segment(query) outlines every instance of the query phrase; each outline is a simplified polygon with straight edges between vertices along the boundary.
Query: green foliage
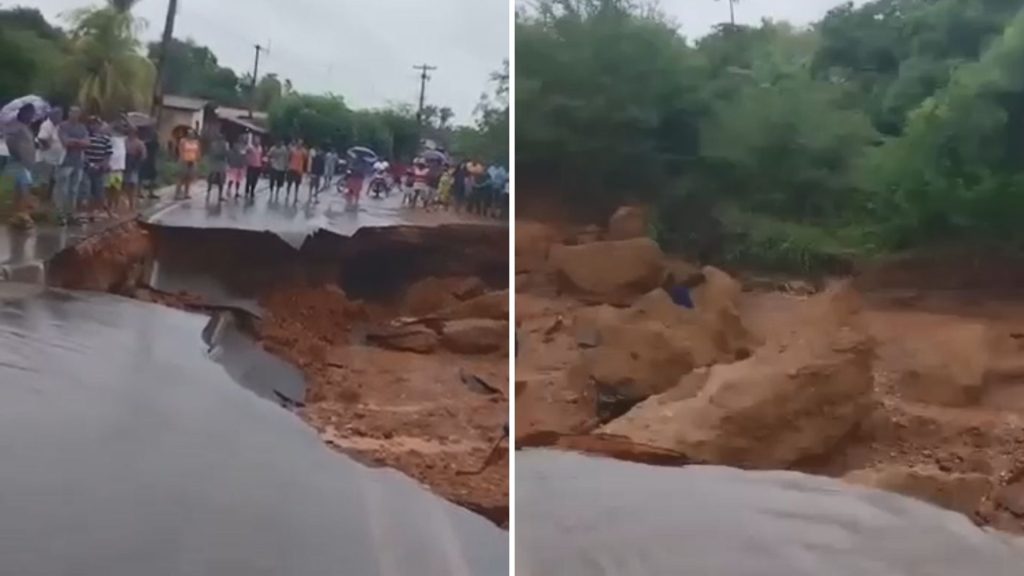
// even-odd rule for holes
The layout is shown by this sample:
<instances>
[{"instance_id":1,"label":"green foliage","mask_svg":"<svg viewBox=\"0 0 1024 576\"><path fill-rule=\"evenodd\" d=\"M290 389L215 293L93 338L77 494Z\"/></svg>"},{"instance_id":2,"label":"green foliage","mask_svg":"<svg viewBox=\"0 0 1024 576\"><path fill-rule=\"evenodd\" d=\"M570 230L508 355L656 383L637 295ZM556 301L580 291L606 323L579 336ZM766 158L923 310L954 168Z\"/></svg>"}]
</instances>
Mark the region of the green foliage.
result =
<instances>
[{"instance_id":1,"label":"green foliage","mask_svg":"<svg viewBox=\"0 0 1024 576\"><path fill-rule=\"evenodd\" d=\"M164 93L203 98L221 105L237 107L244 103L239 78L232 69L220 66L218 60L209 48L196 44L192 39L184 41L172 39L163 65ZM148 58L155 63L159 58L160 45L157 41L148 45Z\"/></svg>"},{"instance_id":2,"label":"green foliage","mask_svg":"<svg viewBox=\"0 0 1024 576\"><path fill-rule=\"evenodd\" d=\"M546 179L586 206L614 203L620 195L650 197L658 184L679 173L697 151L697 112L702 104L699 97L702 62L661 16L625 0L542 0L533 12L519 14L516 25L517 90L517 173L521 183Z\"/></svg>"},{"instance_id":3,"label":"green foliage","mask_svg":"<svg viewBox=\"0 0 1024 576\"><path fill-rule=\"evenodd\" d=\"M139 53L140 44L137 36L143 24L131 14L130 10L135 2L127 0L108 0L107 5L97 8L84 8L71 14L70 57L65 63L64 75L77 87L77 102L88 112L110 117L125 111L144 108L148 104L155 78L155 70L152 64Z\"/></svg>"},{"instance_id":4,"label":"green foliage","mask_svg":"<svg viewBox=\"0 0 1024 576\"><path fill-rule=\"evenodd\" d=\"M705 257L803 272L832 268L857 255L950 242L1024 247L1024 66L1024 0L882 0L839 6L807 31L767 21L756 27L723 25L692 45L685 43L668 22L647 7L624 0L548 0L521 11L517 21L517 119L518 195L528 195L532 189L558 191L566 203L607 208L639 198L653 202L657 237L669 248Z\"/></svg>"},{"instance_id":5,"label":"green foliage","mask_svg":"<svg viewBox=\"0 0 1024 576\"><path fill-rule=\"evenodd\" d=\"M66 39L62 31L49 25L38 10L26 8L0 9L0 103L31 93L52 97L59 94L58 73L65 57Z\"/></svg>"},{"instance_id":6,"label":"green foliage","mask_svg":"<svg viewBox=\"0 0 1024 576\"><path fill-rule=\"evenodd\" d=\"M277 102L270 110L270 128L274 137L288 139L301 138L308 143L319 146L329 145L339 149L344 149L352 145L354 134L354 123L353 114L340 96L290 95Z\"/></svg>"}]
</instances>

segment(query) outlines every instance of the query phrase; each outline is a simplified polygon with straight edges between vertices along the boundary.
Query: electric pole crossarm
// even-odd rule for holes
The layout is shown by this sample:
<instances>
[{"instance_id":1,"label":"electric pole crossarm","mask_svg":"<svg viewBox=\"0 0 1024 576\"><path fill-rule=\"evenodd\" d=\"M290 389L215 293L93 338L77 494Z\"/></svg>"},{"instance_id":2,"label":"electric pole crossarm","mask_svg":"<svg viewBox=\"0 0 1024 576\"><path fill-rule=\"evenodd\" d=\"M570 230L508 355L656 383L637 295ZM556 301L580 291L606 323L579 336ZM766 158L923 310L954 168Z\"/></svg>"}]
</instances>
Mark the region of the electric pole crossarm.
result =
<instances>
[{"instance_id":1,"label":"electric pole crossarm","mask_svg":"<svg viewBox=\"0 0 1024 576\"><path fill-rule=\"evenodd\" d=\"M419 102L417 114L417 121L421 126L423 122L423 115L425 104L425 98L426 84L430 77L429 72L432 71L437 70L437 67L426 64L421 64L412 68L420 71L420 87Z\"/></svg>"}]
</instances>

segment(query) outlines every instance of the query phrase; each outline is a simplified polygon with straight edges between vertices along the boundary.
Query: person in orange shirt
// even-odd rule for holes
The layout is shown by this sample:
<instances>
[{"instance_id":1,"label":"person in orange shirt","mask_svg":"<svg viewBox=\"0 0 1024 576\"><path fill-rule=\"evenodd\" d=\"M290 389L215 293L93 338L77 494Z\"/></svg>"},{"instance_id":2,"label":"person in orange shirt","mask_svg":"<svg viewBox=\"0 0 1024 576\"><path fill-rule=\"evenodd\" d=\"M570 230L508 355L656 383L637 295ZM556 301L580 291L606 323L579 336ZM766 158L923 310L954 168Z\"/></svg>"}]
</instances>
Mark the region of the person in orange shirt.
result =
<instances>
[{"instance_id":1,"label":"person in orange shirt","mask_svg":"<svg viewBox=\"0 0 1024 576\"><path fill-rule=\"evenodd\" d=\"M176 199L183 199L190 198L190 192L191 186L195 179L201 154L200 145L196 132L190 129L187 134L179 141L178 146L179 166L180 170L178 182L175 195Z\"/></svg>"},{"instance_id":2,"label":"person in orange shirt","mask_svg":"<svg viewBox=\"0 0 1024 576\"><path fill-rule=\"evenodd\" d=\"M308 152L304 145L302 139L297 139L290 149L288 176L286 188L286 202L289 195L294 186L296 202L298 199L298 195L302 180L307 167Z\"/></svg>"}]
</instances>

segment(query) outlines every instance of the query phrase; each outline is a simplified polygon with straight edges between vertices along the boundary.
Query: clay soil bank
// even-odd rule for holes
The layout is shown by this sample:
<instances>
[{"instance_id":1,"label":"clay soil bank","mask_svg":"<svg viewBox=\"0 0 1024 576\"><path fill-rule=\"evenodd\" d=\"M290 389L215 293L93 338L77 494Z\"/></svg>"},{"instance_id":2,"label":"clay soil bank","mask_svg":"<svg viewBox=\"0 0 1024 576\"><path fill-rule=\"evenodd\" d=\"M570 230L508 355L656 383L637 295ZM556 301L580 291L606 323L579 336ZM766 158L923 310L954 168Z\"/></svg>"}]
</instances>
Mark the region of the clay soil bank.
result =
<instances>
[{"instance_id":1,"label":"clay soil bank","mask_svg":"<svg viewBox=\"0 0 1024 576\"><path fill-rule=\"evenodd\" d=\"M979 524L1024 533L1024 293L952 279L948 261L943 283L936 285L934 267L919 263L893 264L857 278L817 282L782 282L736 277L714 268L700 268L664 254L646 237L641 215L622 210L606 228L571 231L529 222L517 224L516 322L520 341L515 385L517 447L550 446L666 466L709 463L753 469L788 469L830 476L923 499L967 515ZM670 273L677 283L704 275L705 282L690 292L696 308L679 307L661 287Z\"/></svg>"}]
</instances>

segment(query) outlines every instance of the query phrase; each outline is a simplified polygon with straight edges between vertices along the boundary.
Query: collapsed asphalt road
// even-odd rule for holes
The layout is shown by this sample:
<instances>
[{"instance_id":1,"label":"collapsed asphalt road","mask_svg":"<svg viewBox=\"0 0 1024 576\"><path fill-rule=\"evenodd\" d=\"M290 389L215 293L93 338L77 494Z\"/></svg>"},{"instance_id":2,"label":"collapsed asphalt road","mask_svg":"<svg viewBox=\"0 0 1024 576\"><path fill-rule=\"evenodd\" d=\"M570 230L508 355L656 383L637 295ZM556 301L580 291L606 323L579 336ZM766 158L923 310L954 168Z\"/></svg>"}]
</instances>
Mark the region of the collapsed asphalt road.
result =
<instances>
[{"instance_id":1,"label":"collapsed asphalt road","mask_svg":"<svg viewBox=\"0 0 1024 576\"><path fill-rule=\"evenodd\" d=\"M5 573L28 575L68 573L89 575L266 574L502 574L508 569L505 534L485 520L439 499L403 476L387 470L371 470L330 451L299 420L244 388L261 385L249 378L281 362L256 347L227 346L211 358L201 335L208 318L108 295L75 293L1 285L0 324L0 381L5 382L0 410L0 479L5 491L0 503L0 555Z\"/></svg>"},{"instance_id":2,"label":"collapsed asphalt road","mask_svg":"<svg viewBox=\"0 0 1024 576\"><path fill-rule=\"evenodd\" d=\"M53 574L73 567L81 574L335 574L339 573L495 574L507 572L507 537L497 526L508 522L508 452L480 475L460 476L457 472L479 465L507 417L507 230L496 226L362 227L361 213L350 214L361 224L351 237L320 229L295 247L278 230L254 231L254 220L224 220L234 209L226 205L206 221L212 229L174 225L206 211L195 199L156 216L157 224L127 222L60 251L45 263L48 288L0 283L0 380L9 386L0 413L3 500L0 511L4 566L20 574ZM409 330L391 325L409 312L442 318ZM481 393L459 382L463 373L487 381L496 392ZM350 458L398 470L364 468ZM249 210L270 210L264 196Z\"/></svg>"}]
</instances>

